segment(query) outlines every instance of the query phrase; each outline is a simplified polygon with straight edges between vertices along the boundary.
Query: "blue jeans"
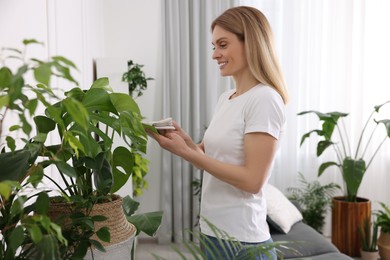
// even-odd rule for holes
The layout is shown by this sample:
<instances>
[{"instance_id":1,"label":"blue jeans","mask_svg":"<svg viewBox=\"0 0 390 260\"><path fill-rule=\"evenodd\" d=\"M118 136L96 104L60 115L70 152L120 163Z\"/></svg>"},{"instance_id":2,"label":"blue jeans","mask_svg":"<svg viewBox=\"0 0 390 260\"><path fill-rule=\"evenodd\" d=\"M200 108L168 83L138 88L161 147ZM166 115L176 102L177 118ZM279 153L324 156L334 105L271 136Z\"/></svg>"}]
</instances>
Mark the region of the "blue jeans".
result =
<instances>
[{"instance_id":1,"label":"blue jeans","mask_svg":"<svg viewBox=\"0 0 390 260\"><path fill-rule=\"evenodd\" d=\"M230 241L226 240L218 239L214 237L203 235L202 250L205 255L207 260L230 260L234 259L251 260L276 260L277 258L276 251L274 247L268 248L265 249L266 244L273 242L271 238L269 240L259 243L251 243Z\"/></svg>"}]
</instances>

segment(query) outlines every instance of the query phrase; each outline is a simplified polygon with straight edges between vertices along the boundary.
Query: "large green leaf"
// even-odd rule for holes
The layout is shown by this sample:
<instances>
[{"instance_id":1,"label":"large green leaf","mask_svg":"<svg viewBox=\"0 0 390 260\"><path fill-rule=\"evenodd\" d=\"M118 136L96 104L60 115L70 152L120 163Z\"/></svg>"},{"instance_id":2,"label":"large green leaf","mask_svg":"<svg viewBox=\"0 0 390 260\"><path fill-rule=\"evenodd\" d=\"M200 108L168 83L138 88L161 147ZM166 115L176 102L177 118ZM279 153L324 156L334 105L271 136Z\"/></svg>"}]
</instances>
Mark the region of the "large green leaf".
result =
<instances>
[{"instance_id":1,"label":"large green leaf","mask_svg":"<svg viewBox=\"0 0 390 260\"><path fill-rule=\"evenodd\" d=\"M390 139L390 119L386 119L382 120L376 121L377 124L383 124L386 128L387 135Z\"/></svg>"},{"instance_id":2,"label":"large green leaf","mask_svg":"<svg viewBox=\"0 0 390 260\"><path fill-rule=\"evenodd\" d=\"M349 157L348 157L343 160L342 170L343 168L343 178L345 182L347 190L347 200L353 202L351 201L356 201L357 194L363 177L366 170L366 165L365 161L361 159L357 160L355 160Z\"/></svg>"},{"instance_id":3,"label":"large green leaf","mask_svg":"<svg viewBox=\"0 0 390 260\"><path fill-rule=\"evenodd\" d=\"M29 167L29 161L31 154L29 151L23 150L14 152L2 153L0 155L0 170L1 168L0 181L8 180L20 181L26 177L27 171Z\"/></svg>"},{"instance_id":4,"label":"large green leaf","mask_svg":"<svg viewBox=\"0 0 390 260\"><path fill-rule=\"evenodd\" d=\"M82 103L81 103L75 99L71 98L66 98L66 99L62 101L67 111L71 116L74 122L78 123L84 130L87 130L89 125L89 116L88 112Z\"/></svg>"},{"instance_id":5,"label":"large green leaf","mask_svg":"<svg viewBox=\"0 0 390 260\"><path fill-rule=\"evenodd\" d=\"M132 112L134 112L141 115L140 110L137 104L133 99L132 97L127 94L121 93L111 93L110 96L112 103L118 112L121 113L125 111Z\"/></svg>"},{"instance_id":6,"label":"large green leaf","mask_svg":"<svg viewBox=\"0 0 390 260\"><path fill-rule=\"evenodd\" d=\"M337 163L329 161L329 162L322 163L319 168L318 175L319 178L322 174L328 167L333 166L341 166L337 164Z\"/></svg>"},{"instance_id":7,"label":"large green leaf","mask_svg":"<svg viewBox=\"0 0 390 260\"><path fill-rule=\"evenodd\" d=\"M111 112L115 114L117 114L117 112L111 101L110 97L106 90L105 90L101 88L92 88L86 92L84 98L82 102L86 109L90 111L96 111L94 110L101 112L105 111L106 112Z\"/></svg>"},{"instance_id":8,"label":"large green leaf","mask_svg":"<svg viewBox=\"0 0 390 260\"><path fill-rule=\"evenodd\" d=\"M49 118L44 116L39 115L35 117L34 116L34 121L37 127L38 132L41 133L48 133L55 129L56 126L55 121Z\"/></svg>"},{"instance_id":9,"label":"large green leaf","mask_svg":"<svg viewBox=\"0 0 390 260\"><path fill-rule=\"evenodd\" d=\"M118 147L114 150L113 155L113 173L114 183L112 187L111 192L114 193L120 189L128 180L132 173L133 168L134 164L134 156L130 151L130 150L124 147Z\"/></svg>"},{"instance_id":10,"label":"large green leaf","mask_svg":"<svg viewBox=\"0 0 390 260\"><path fill-rule=\"evenodd\" d=\"M43 63L38 66L38 67L34 69L34 75L36 80L48 86L50 85L51 69L51 64L49 63Z\"/></svg>"},{"instance_id":11,"label":"large green leaf","mask_svg":"<svg viewBox=\"0 0 390 260\"><path fill-rule=\"evenodd\" d=\"M35 209L38 214L46 215L49 207L49 199L50 201L48 194L45 192L40 192L35 203Z\"/></svg>"},{"instance_id":12,"label":"large green leaf","mask_svg":"<svg viewBox=\"0 0 390 260\"><path fill-rule=\"evenodd\" d=\"M319 156L329 147L334 144L333 142L326 140L321 140L323 141L319 141L317 145L317 156Z\"/></svg>"},{"instance_id":13,"label":"large green leaf","mask_svg":"<svg viewBox=\"0 0 390 260\"><path fill-rule=\"evenodd\" d=\"M70 177L76 178L77 176L77 174L74 168L70 165L63 161L55 161L54 164L56 165L60 172L61 172L66 175Z\"/></svg>"},{"instance_id":14,"label":"large green leaf","mask_svg":"<svg viewBox=\"0 0 390 260\"><path fill-rule=\"evenodd\" d=\"M122 206L127 217L129 217L133 215L139 207L140 203L134 200L129 196L125 196L123 199L123 201Z\"/></svg>"},{"instance_id":15,"label":"large green leaf","mask_svg":"<svg viewBox=\"0 0 390 260\"><path fill-rule=\"evenodd\" d=\"M161 224L162 217L163 213L163 211L157 211L155 212L151 212L143 214L128 216L127 219L130 223L134 224L134 225L137 229L137 236L141 231L143 232L150 236L154 236L156 233Z\"/></svg>"},{"instance_id":16,"label":"large green leaf","mask_svg":"<svg viewBox=\"0 0 390 260\"><path fill-rule=\"evenodd\" d=\"M12 250L17 250L19 246L21 246L24 240L24 231L22 226L16 226L12 231L8 239L9 239L9 244L8 244Z\"/></svg>"},{"instance_id":17,"label":"large green leaf","mask_svg":"<svg viewBox=\"0 0 390 260\"><path fill-rule=\"evenodd\" d=\"M90 89L95 89L97 88L102 89L107 91L112 92L112 89L109 84L109 79L106 77L102 77L93 82L93 83Z\"/></svg>"}]
</instances>

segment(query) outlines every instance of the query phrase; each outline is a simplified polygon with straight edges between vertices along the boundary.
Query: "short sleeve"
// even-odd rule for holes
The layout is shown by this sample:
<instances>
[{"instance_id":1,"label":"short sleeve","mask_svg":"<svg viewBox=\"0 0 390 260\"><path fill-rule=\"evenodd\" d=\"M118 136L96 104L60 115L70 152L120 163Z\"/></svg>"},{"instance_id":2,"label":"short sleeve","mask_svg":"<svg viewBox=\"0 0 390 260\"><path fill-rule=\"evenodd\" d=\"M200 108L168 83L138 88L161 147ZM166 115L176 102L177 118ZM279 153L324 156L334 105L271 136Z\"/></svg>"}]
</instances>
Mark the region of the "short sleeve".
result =
<instances>
[{"instance_id":1,"label":"short sleeve","mask_svg":"<svg viewBox=\"0 0 390 260\"><path fill-rule=\"evenodd\" d=\"M266 86L261 86L254 91L248 101L245 107L244 111L245 129L245 133L260 132L268 133L275 138L279 139L282 131L284 131L285 119L285 106L283 101L281 97L277 91L270 87Z\"/></svg>"}]
</instances>

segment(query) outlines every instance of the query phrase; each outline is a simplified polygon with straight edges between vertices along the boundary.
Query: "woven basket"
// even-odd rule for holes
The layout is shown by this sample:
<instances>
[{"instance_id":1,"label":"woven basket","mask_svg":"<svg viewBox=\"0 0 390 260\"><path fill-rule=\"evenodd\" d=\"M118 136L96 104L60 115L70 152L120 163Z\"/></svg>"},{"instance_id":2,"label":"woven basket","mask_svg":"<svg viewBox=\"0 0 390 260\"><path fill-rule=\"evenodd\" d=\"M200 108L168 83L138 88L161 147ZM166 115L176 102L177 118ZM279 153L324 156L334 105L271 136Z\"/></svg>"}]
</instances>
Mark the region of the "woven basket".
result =
<instances>
[{"instance_id":1,"label":"woven basket","mask_svg":"<svg viewBox=\"0 0 390 260\"><path fill-rule=\"evenodd\" d=\"M106 242L102 241L95 235L90 238L96 240L97 240L105 247L127 240L136 233L136 229L134 225L127 221L126 217L123 211L122 204L122 198L117 195L113 195L112 201L96 204L93 207L91 211L90 216L101 215L107 217L106 221L101 221L95 222L95 231L97 231L103 227L108 227L110 232L110 242ZM67 203L51 203L48 212L49 217L53 220L60 223L61 227L66 229L71 223L70 219L66 217L70 215L72 209L71 204Z\"/></svg>"}]
</instances>

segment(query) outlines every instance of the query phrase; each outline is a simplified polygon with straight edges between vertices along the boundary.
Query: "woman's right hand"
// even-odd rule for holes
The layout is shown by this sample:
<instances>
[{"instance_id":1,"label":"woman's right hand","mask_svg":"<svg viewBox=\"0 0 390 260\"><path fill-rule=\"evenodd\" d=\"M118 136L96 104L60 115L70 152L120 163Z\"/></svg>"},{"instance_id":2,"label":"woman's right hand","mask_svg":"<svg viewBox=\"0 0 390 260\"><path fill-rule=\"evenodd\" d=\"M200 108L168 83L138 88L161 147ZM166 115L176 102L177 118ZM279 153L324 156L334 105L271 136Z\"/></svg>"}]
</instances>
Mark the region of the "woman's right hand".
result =
<instances>
[{"instance_id":1,"label":"woman's right hand","mask_svg":"<svg viewBox=\"0 0 390 260\"><path fill-rule=\"evenodd\" d=\"M185 142L187 145L189 147L194 150L199 152L204 153L203 146L201 145L197 145L187 133L178 125L176 121L172 121L173 125L175 128L176 129L172 131L177 134L181 137L182 137Z\"/></svg>"}]
</instances>

